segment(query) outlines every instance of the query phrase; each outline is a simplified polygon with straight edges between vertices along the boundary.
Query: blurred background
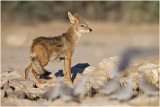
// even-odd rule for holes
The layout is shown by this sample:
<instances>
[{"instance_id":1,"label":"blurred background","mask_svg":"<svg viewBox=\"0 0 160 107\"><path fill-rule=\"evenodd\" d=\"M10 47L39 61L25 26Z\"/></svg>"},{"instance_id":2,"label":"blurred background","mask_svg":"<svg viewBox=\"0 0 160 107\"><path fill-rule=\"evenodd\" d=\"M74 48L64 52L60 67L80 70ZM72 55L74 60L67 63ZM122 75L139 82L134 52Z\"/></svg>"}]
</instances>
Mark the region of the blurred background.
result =
<instances>
[{"instance_id":1,"label":"blurred background","mask_svg":"<svg viewBox=\"0 0 160 107\"><path fill-rule=\"evenodd\" d=\"M2 72L11 67L16 69L23 73L25 68L27 67L30 62L29 55L30 47L34 38L41 36L57 36L64 32L69 28L70 24L67 13L69 11L74 14L75 13L79 14L84 20L88 23L89 27L93 29L93 32L83 35L79 41L76 47L75 52L72 59L72 66L73 66L79 63L88 63L93 66L97 66L102 59L114 56L119 56L126 48L133 47L158 47L159 41L159 1L37 1L2 1L1 4L2 18L1 16L2 31L1 35L2 43ZM57 60L55 61L51 61L46 67L49 71L53 72L57 72L61 67L61 63ZM158 61L158 55L157 58Z\"/></svg>"},{"instance_id":2,"label":"blurred background","mask_svg":"<svg viewBox=\"0 0 160 107\"><path fill-rule=\"evenodd\" d=\"M67 21L68 19L67 15L65 14L68 10L74 13L77 13L89 20L96 20L107 21L118 22L123 21L129 23L146 23L144 22L151 23L158 23L159 15L159 2L157 1L154 2L150 1L133 1L129 2L113 1L71 1L68 2L64 1L47 1L49 2L41 1L40 2L34 1L25 1L3 2L2 0L2 20L5 21L10 21L12 17L12 20L16 20L18 17L18 20L24 21L27 23L32 23L37 20L40 21L44 22L54 20L63 20Z\"/></svg>"}]
</instances>

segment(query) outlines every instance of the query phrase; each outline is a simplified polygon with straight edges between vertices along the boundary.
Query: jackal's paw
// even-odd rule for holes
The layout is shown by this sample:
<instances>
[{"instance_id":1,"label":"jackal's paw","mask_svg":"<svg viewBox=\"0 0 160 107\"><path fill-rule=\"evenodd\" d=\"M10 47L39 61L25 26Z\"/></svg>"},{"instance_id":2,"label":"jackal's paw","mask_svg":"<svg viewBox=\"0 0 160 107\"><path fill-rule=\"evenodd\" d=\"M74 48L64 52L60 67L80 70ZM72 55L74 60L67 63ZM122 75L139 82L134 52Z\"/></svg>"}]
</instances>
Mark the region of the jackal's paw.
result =
<instances>
[{"instance_id":1,"label":"jackal's paw","mask_svg":"<svg viewBox=\"0 0 160 107\"><path fill-rule=\"evenodd\" d=\"M67 74L64 74L64 79L68 79L68 78Z\"/></svg>"},{"instance_id":2,"label":"jackal's paw","mask_svg":"<svg viewBox=\"0 0 160 107\"><path fill-rule=\"evenodd\" d=\"M73 82L71 81L73 80L68 80L69 82L70 87L72 87L73 89L74 85Z\"/></svg>"},{"instance_id":3,"label":"jackal's paw","mask_svg":"<svg viewBox=\"0 0 160 107\"><path fill-rule=\"evenodd\" d=\"M72 80L70 79L67 80L69 81L67 82L72 83Z\"/></svg>"},{"instance_id":4,"label":"jackal's paw","mask_svg":"<svg viewBox=\"0 0 160 107\"><path fill-rule=\"evenodd\" d=\"M42 84L47 82L44 80L40 80L39 79L38 83Z\"/></svg>"},{"instance_id":5,"label":"jackal's paw","mask_svg":"<svg viewBox=\"0 0 160 107\"><path fill-rule=\"evenodd\" d=\"M24 79L29 80L29 77L27 76L24 77L26 78Z\"/></svg>"}]
</instances>

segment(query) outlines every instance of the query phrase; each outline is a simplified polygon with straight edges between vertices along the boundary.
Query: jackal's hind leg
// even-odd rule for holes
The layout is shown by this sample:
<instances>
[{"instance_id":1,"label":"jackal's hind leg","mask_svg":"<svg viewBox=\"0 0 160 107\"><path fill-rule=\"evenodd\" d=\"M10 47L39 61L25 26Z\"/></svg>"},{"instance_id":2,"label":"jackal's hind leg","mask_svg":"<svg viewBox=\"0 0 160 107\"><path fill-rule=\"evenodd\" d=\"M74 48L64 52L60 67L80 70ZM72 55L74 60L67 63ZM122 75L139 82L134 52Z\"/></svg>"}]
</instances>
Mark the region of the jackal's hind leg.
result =
<instances>
[{"instance_id":1,"label":"jackal's hind leg","mask_svg":"<svg viewBox=\"0 0 160 107\"><path fill-rule=\"evenodd\" d=\"M25 70L25 79L28 79L28 76L29 68L30 70L32 66L32 62Z\"/></svg>"},{"instance_id":2,"label":"jackal's hind leg","mask_svg":"<svg viewBox=\"0 0 160 107\"><path fill-rule=\"evenodd\" d=\"M40 80L40 79L37 74L33 69L32 72L39 84L40 83L45 83L45 81L44 80Z\"/></svg>"}]
</instances>

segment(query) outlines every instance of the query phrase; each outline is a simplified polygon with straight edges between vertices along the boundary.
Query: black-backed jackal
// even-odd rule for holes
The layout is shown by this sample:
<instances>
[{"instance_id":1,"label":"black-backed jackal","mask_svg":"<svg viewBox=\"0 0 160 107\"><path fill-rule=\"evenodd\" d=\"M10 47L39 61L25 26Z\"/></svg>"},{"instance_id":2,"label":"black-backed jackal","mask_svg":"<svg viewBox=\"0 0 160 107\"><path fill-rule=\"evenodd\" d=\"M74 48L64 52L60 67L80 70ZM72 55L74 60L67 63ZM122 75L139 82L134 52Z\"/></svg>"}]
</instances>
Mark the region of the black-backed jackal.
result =
<instances>
[{"instance_id":1,"label":"black-backed jackal","mask_svg":"<svg viewBox=\"0 0 160 107\"><path fill-rule=\"evenodd\" d=\"M45 81L40 80L37 74L41 74L45 73L43 69L48 63L49 61L54 59L59 58L62 64L64 77L68 79L69 82L72 82L71 77L71 60L74 50L76 42L78 41L81 35L81 33L85 33L90 32L93 30L89 28L87 23L82 20L77 14L72 15L69 11L68 13L68 16L72 25L71 26L67 31L67 32L62 34L62 35L54 37L39 37L33 40L33 42L31 48L31 62L29 66L25 69L25 78L28 79L28 75L29 69L33 68L32 69L32 72L35 77L39 83L43 83ZM66 62L66 66L65 68L65 64Z\"/></svg>"}]
</instances>

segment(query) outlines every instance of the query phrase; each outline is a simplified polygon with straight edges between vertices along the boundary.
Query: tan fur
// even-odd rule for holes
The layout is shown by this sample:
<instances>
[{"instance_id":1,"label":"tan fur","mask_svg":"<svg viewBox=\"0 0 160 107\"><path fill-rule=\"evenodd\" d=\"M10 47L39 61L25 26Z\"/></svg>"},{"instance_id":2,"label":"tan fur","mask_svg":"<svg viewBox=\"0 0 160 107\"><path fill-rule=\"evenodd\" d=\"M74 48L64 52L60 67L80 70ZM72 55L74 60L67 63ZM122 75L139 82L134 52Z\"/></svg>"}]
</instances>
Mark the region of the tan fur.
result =
<instances>
[{"instance_id":1,"label":"tan fur","mask_svg":"<svg viewBox=\"0 0 160 107\"><path fill-rule=\"evenodd\" d=\"M74 14L74 16L77 20L81 20L78 14Z\"/></svg>"},{"instance_id":2,"label":"tan fur","mask_svg":"<svg viewBox=\"0 0 160 107\"><path fill-rule=\"evenodd\" d=\"M45 67L51 59L52 60L58 58L61 60L63 68L63 72L66 79L67 78L69 82L73 82L71 80L71 58L73 54L76 42L78 41L81 35L81 33L90 32L92 31L84 21L77 15L73 16L69 11L68 14L70 21L72 24L72 25L67 31L67 32L62 34L62 35L54 37L39 37L33 40L33 42L31 48L31 64L26 68L25 73L25 78L28 79L28 73L30 68L32 68L32 72L39 83L44 83L38 78L37 74L41 74L41 76L44 72L43 67ZM65 66L65 62L66 62L67 68L67 70ZM84 27L81 26L83 25Z\"/></svg>"}]
</instances>

